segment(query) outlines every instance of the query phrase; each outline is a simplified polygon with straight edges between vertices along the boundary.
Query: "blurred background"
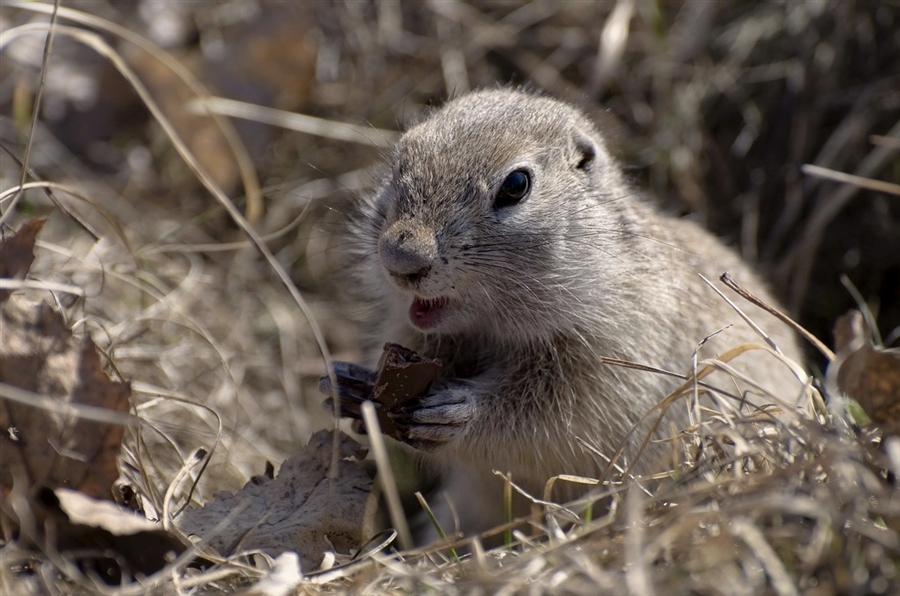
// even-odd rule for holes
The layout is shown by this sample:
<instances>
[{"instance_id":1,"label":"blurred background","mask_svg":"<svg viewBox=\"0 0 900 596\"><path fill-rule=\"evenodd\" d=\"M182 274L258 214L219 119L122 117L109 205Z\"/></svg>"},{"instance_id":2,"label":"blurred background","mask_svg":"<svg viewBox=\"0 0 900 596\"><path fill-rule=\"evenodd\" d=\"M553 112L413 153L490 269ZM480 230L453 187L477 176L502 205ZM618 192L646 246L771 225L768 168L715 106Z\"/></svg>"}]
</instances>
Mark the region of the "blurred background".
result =
<instances>
[{"instance_id":1,"label":"blurred background","mask_svg":"<svg viewBox=\"0 0 900 596\"><path fill-rule=\"evenodd\" d=\"M0 191L20 183L27 154L27 179L50 180L80 192L28 191L5 221L14 228L34 214L54 214L40 238L45 250L32 275L83 284L85 298L59 298L84 328L102 336L122 375L134 380L142 411L183 457L187 446L217 436L215 415L194 407L189 422L168 396L198 401L219 414L230 441L214 464L225 487L238 486L267 459L275 462L327 422L313 386L324 367L307 322L240 231L174 149L170 138L116 61L132 72L207 172L252 221L307 298L331 350L342 359L358 358L354 309L339 297L341 223L354 198L378 184L373 171L397 132L449 97L477 88L510 85L538 90L580 105L605 129L630 177L671 212L695 219L722 237L769 276L792 316L830 346L833 321L858 302L841 278L847 278L874 314L885 343L897 341L900 324L900 201L895 186L900 179L900 1L572 0L421 1L62 1L51 52L45 63L46 28L15 29L49 21L52 4L7 2L0 9L0 26L7 36L0 50ZM250 117L230 120L243 149L200 106L187 78L194 77L210 95L324 119L302 124L307 132L285 129L285 116L246 106ZM821 177L829 171L857 176L848 183ZM40 90L41 103L32 137L33 104Z\"/></svg>"}]
</instances>

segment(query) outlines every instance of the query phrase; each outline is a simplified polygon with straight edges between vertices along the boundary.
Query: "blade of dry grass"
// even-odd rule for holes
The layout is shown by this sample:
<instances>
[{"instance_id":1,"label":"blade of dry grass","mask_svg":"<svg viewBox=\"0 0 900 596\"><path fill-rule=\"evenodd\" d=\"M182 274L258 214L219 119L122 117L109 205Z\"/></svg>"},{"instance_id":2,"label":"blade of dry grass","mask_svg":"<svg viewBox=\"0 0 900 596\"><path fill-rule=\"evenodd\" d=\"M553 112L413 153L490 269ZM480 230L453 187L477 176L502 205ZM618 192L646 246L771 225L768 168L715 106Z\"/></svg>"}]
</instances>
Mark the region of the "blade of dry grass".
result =
<instances>
[{"instance_id":1,"label":"blade of dry grass","mask_svg":"<svg viewBox=\"0 0 900 596\"><path fill-rule=\"evenodd\" d=\"M22 168L18 188L14 193L11 202L6 211L0 214L0 227L5 223L9 215L15 212L15 208L25 186L29 169L29 163L39 116L41 111L42 99L46 82L47 66L51 54L59 8L60 0L55 0L50 11L50 21L48 27L42 55L42 63L40 71L40 80L33 104L29 132L29 138L25 146L25 152L22 162ZM0 52L5 44L3 40L4 35L0 31Z\"/></svg>"},{"instance_id":2,"label":"blade of dry grass","mask_svg":"<svg viewBox=\"0 0 900 596\"><path fill-rule=\"evenodd\" d=\"M399 137L397 132L324 119L220 97L203 97L195 100L188 104L188 109L199 114L212 113L264 123L307 134L343 141L384 148L391 147Z\"/></svg>"},{"instance_id":3,"label":"blade of dry grass","mask_svg":"<svg viewBox=\"0 0 900 596\"><path fill-rule=\"evenodd\" d=\"M827 168L811 164L805 164L801 166L801 171L806 175L853 185L857 187L885 193L900 196L900 185L861 176L853 175ZM896 140L900 143L900 137Z\"/></svg>"},{"instance_id":4,"label":"blade of dry grass","mask_svg":"<svg viewBox=\"0 0 900 596\"><path fill-rule=\"evenodd\" d=\"M388 510L393 524L397 531L401 547L405 549L411 549L414 543L402 507L399 494L388 454L384 442L384 438L380 430L374 405L369 400L362 403L362 413L368 434L373 455L378 466L379 478L388 506Z\"/></svg>"}]
</instances>

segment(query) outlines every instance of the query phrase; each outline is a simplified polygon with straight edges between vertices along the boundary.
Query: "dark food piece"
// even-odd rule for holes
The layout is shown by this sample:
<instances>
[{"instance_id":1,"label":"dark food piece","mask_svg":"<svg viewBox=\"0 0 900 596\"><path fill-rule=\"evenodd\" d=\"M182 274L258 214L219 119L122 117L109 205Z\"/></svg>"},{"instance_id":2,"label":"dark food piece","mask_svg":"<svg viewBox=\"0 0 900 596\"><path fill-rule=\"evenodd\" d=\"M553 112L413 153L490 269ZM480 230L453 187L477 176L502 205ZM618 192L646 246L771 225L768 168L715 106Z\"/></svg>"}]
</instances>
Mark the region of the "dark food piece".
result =
<instances>
[{"instance_id":1,"label":"dark food piece","mask_svg":"<svg viewBox=\"0 0 900 596\"><path fill-rule=\"evenodd\" d=\"M340 396L340 416L361 419L361 404L365 401L371 401L375 404L382 433L402 440L400 431L390 416L410 400L424 397L441 371L441 360L424 358L413 351L396 344L386 343L376 374L364 367L348 363L334 363L334 369ZM327 395L332 393L331 380L326 376L320 379L320 390ZM327 399L324 405L329 411L334 412L333 399Z\"/></svg>"},{"instance_id":2,"label":"dark food piece","mask_svg":"<svg viewBox=\"0 0 900 596\"><path fill-rule=\"evenodd\" d=\"M379 364L379 368L373 391L373 400L382 406L378 411L378 417L384 434L396 437L399 430L389 415L411 399L424 397L441 371L441 360L423 358L413 351L396 344L386 343Z\"/></svg>"}]
</instances>

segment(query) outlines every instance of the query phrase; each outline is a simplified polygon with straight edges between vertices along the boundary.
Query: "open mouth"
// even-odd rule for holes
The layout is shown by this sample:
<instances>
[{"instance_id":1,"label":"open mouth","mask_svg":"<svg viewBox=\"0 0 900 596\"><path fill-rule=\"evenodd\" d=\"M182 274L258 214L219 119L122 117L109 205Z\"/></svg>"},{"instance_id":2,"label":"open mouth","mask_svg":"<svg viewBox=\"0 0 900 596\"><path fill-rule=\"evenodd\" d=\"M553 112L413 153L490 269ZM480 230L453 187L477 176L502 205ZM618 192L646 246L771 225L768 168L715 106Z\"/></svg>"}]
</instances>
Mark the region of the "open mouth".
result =
<instances>
[{"instance_id":1,"label":"open mouth","mask_svg":"<svg viewBox=\"0 0 900 596\"><path fill-rule=\"evenodd\" d=\"M450 302L449 298L444 297L432 298L424 298L416 297L411 304L409 311L409 317L411 322L417 327L421 329L428 329L434 327L439 321Z\"/></svg>"}]
</instances>

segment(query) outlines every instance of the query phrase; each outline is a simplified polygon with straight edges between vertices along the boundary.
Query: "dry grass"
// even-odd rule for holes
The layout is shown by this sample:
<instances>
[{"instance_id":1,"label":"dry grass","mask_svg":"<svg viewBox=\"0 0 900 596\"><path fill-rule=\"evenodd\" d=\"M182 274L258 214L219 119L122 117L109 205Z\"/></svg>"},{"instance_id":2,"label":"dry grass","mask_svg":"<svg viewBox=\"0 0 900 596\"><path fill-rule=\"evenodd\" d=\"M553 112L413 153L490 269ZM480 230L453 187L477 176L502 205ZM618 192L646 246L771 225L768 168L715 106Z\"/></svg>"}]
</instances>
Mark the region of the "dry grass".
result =
<instances>
[{"instance_id":1,"label":"dry grass","mask_svg":"<svg viewBox=\"0 0 900 596\"><path fill-rule=\"evenodd\" d=\"M900 178L898 151L900 4L827 2L442 2L406 4L384 0L370 3L141 3L142 12L111 3L65 3L56 20L51 54L45 54L49 6L4 2L0 23L2 225L13 229L37 212L51 214L25 291L58 304L77 333L90 333L119 376L133 380L135 411L140 421L127 440L123 474L156 513L239 487L269 462L280 462L318 428L329 425L313 386L324 365L314 328L320 328L328 349L352 360L356 346L351 310L333 294L334 251L346 199L371 187L368 171L389 134L450 93L508 82L533 85L588 107L609 127L634 175L670 207L694 213L770 271L804 324L825 340L834 318L853 303L836 278L846 272L873 305L886 336L899 325L900 209L891 188ZM366 559L299 580L300 592L448 592L887 594L900 591L900 443L855 428L836 404L813 408L786 426L710 410L673 443L672 478L650 494L635 483L598 487L598 518L561 527L543 516L518 528L520 547L484 552L476 543L459 563L443 548L399 554L373 548ZM144 584L159 592L232 590L265 577L271 561L246 554L199 572L182 560ZM214 94L320 116L326 135L316 136L202 115L192 100ZM4 561L30 561L32 574L14 574L5 562L0 576L11 591L98 591L48 553L22 553L5 544ZM154 26L168 18L189 31L166 41ZM211 451L208 465L184 468L199 447ZM837 183L819 177L823 168L861 177ZM283 267L304 293L298 294L279 271ZM103 590L139 593L135 586ZM821 168L805 176L801 164Z\"/></svg>"}]
</instances>

